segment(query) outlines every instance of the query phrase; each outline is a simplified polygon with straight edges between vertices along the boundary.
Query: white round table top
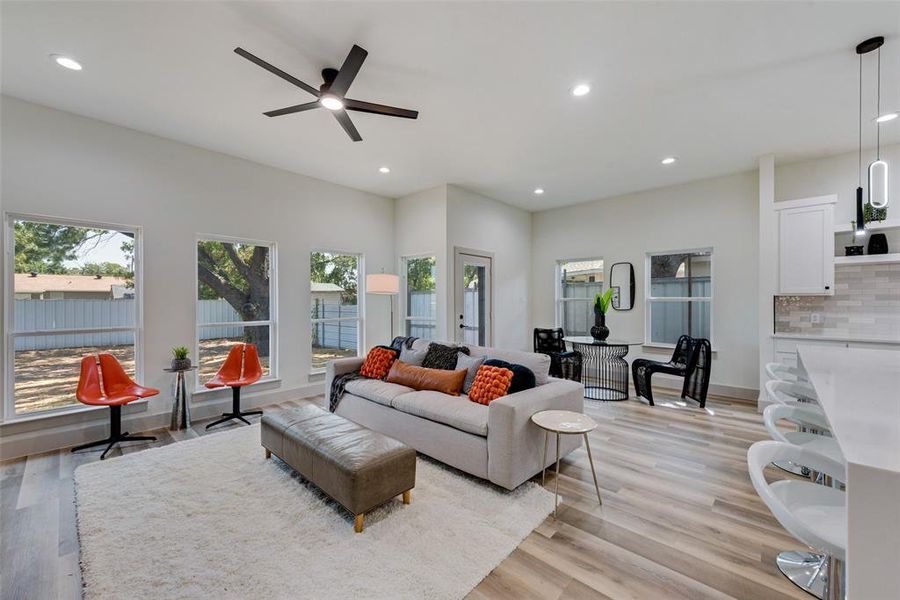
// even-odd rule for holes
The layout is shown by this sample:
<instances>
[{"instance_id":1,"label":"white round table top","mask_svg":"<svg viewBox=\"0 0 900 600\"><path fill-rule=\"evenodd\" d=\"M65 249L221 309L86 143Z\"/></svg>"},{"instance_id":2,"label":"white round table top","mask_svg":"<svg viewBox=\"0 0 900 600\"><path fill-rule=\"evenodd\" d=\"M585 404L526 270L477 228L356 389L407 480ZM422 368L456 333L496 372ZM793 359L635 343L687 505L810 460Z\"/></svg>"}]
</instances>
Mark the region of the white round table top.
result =
<instances>
[{"instance_id":1,"label":"white round table top","mask_svg":"<svg viewBox=\"0 0 900 600\"><path fill-rule=\"evenodd\" d=\"M597 427L596 422L588 416L577 412L561 410L546 410L535 413L531 418L532 422L543 429L564 434L581 434L589 432Z\"/></svg>"}]
</instances>

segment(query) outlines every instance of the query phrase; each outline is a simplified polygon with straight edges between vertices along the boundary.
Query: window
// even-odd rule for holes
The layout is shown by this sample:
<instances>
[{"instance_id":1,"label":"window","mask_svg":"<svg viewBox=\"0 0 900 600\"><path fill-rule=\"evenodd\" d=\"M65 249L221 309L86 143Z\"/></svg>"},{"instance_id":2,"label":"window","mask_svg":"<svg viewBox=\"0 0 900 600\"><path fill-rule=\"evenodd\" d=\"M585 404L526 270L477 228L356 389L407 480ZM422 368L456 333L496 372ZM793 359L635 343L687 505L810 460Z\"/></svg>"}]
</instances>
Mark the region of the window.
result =
<instances>
[{"instance_id":1,"label":"window","mask_svg":"<svg viewBox=\"0 0 900 600\"><path fill-rule=\"evenodd\" d=\"M432 256L406 257L402 259L403 265L403 296L405 304L404 324L403 329L405 335L414 336L428 340L434 339L436 324L436 258Z\"/></svg>"},{"instance_id":2,"label":"window","mask_svg":"<svg viewBox=\"0 0 900 600\"><path fill-rule=\"evenodd\" d=\"M197 241L197 324L198 378L201 383L209 381L223 364L231 348L238 343L256 344L265 379L277 377L277 330L275 281L277 276L275 245L271 243L209 236Z\"/></svg>"},{"instance_id":3,"label":"window","mask_svg":"<svg viewBox=\"0 0 900 600\"><path fill-rule=\"evenodd\" d=\"M140 228L10 215L7 220L7 234L14 245L13 264L6 263L7 273L12 273L12 285L8 285L6 302L9 326L6 332L8 387L5 394L4 418L8 420L45 412L82 407L75 397L82 356L103 352L115 355L130 376L140 378L140 248Z\"/></svg>"},{"instance_id":4,"label":"window","mask_svg":"<svg viewBox=\"0 0 900 600\"><path fill-rule=\"evenodd\" d=\"M647 254L647 278L646 342L651 344L674 345L681 335L711 339L712 261L712 249Z\"/></svg>"},{"instance_id":5,"label":"window","mask_svg":"<svg viewBox=\"0 0 900 600\"><path fill-rule=\"evenodd\" d=\"M604 264L601 258L560 261L557 266L557 326L562 327L566 335L575 336L589 335L590 329L594 322L593 304L595 295L603 291L604 277Z\"/></svg>"},{"instance_id":6,"label":"window","mask_svg":"<svg viewBox=\"0 0 900 600\"><path fill-rule=\"evenodd\" d=\"M360 285L361 255L326 252L312 252L310 262L311 352L311 367L314 372L323 370L330 359L358 356L362 343L362 312L360 308Z\"/></svg>"}]
</instances>

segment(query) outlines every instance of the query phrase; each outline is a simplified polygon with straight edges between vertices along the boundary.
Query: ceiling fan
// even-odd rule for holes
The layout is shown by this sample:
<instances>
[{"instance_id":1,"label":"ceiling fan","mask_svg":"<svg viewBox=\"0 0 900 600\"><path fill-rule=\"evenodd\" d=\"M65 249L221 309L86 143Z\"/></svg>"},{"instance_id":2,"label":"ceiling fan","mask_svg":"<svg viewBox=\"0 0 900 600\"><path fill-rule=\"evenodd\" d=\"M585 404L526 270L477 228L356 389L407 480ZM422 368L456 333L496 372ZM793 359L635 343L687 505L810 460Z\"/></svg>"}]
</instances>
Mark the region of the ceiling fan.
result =
<instances>
[{"instance_id":1,"label":"ceiling fan","mask_svg":"<svg viewBox=\"0 0 900 600\"><path fill-rule=\"evenodd\" d=\"M324 81L318 89L298 79L239 47L235 48L234 52L261 67L316 97L315 101L295 105L262 113L269 117L273 117L296 113L323 107L331 111L341 126L353 141L362 141L361 136L348 115L347 110L411 119L417 119L418 111L411 110L351 99L345 96L369 52L354 44L340 69L324 68L321 73Z\"/></svg>"}]
</instances>

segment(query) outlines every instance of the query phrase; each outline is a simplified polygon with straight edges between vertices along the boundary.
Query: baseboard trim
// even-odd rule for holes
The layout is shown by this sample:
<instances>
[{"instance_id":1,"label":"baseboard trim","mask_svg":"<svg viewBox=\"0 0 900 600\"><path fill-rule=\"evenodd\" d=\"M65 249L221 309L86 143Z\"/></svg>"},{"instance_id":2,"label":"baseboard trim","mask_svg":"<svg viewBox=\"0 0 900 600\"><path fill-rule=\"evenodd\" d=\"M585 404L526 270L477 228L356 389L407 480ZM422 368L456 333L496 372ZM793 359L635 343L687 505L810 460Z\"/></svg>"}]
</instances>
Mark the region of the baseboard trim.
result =
<instances>
[{"instance_id":1,"label":"baseboard trim","mask_svg":"<svg viewBox=\"0 0 900 600\"><path fill-rule=\"evenodd\" d=\"M710 383L708 392L713 395L751 402L757 402L760 396L760 391L757 389ZM656 374L653 378L653 386L670 392L675 390L679 395L683 386L683 379L662 374Z\"/></svg>"},{"instance_id":2,"label":"baseboard trim","mask_svg":"<svg viewBox=\"0 0 900 600\"><path fill-rule=\"evenodd\" d=\"M40 453L52 451L103 438L108 435L109 419L107 409L63 415L43 423L29 422L11 422L3 424L0 442L0 457L3 461ZM317 382L287 389L262 390L256 393L242 396L242 408L256 408L291 400L306 398L322 394L324 390L324 383ZM144 410L137 410L123 415L123 429L134 432L152 431L169 427L171 410L158 410L152 412L144 406ZM204 395L192 398L191 409L192 419L198 420L216 416L231 407L231 391L225 388L220 395Z\"/></svg>"}]
</instances>

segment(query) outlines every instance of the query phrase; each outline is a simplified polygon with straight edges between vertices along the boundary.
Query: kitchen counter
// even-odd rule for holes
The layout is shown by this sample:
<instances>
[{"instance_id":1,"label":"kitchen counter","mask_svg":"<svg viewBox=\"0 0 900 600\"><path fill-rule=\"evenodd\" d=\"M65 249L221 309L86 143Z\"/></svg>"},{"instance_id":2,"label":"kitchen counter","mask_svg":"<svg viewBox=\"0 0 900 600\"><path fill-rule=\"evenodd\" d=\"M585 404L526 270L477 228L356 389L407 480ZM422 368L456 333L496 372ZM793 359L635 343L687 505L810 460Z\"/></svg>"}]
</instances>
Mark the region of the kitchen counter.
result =
<instances>
[{"instance_id":1,"label":"kitchen counter","mask_svg":"<svg viewBox=\"0 0 900 600\"><path fill-rule=\"evenodd\" d=\"M880 344L900 345L900 339L874 336L849 336L808 334L800 333L775 333L770 336L775 339L783 339L819 341L867 343Z\"/></svg>"},{"instance_id":2,"label":"kitchen counter","mask_svg":"<svg viewBox=\"0 0 900 600\"><path fill-rule=\"evenodd\" d=\"M857 599L893 599L900 586L900 464L900 353L890 350L804 345L798 344L799 362L806 372L848 465L847 483L847 597Z\"/></svg>"}]
</instances>

